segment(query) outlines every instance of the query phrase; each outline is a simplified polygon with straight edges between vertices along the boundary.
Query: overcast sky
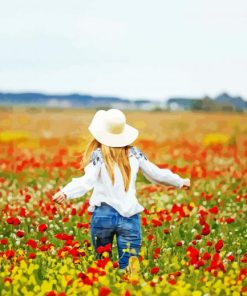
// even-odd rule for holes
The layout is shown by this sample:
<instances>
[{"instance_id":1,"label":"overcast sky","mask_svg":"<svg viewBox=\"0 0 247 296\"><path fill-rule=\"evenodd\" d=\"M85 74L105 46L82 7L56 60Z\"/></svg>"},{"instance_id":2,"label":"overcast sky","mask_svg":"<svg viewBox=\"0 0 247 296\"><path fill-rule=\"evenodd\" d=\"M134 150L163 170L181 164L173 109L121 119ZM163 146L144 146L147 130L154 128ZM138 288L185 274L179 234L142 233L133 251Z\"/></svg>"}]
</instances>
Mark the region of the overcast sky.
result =
<instances>
[{"instance_id":1,"label":"overcast sky","mask_svg":"<svg viewBox=\"0 0 247 296\"><path fill-rule=\"evenodd\" d=\"M224 91L232 95L240 95L247 99L247 0L185 0L176 1L166 0L70 0L44 0L40 1L28 0L0 1L0 91L42 91L48 93L89 93L93 95L115 95L130 98L162 99L175 96L195 97L205 95L215 96Z\"/></svg>"}]
</instances>

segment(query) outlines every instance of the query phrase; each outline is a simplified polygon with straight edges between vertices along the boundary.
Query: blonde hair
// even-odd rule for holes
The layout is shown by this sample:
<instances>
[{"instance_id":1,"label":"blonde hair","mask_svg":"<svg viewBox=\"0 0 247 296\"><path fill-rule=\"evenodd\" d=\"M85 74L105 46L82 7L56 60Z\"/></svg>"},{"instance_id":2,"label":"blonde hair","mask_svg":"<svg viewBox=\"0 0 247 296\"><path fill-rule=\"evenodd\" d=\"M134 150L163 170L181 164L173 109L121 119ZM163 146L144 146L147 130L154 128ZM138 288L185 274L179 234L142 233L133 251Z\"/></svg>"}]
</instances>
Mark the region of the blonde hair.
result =
<instances>
[{"instance_id":1,"label":"blonde hair","mask_svg":"<svg viewBox=\"0 0 247 296\"><path fill-rule=\"evenodd\" d=\"M89 143L86 148L85 152L83 154L82 159L80 165L80 169L84 169L84 168L89 162L91 154L95 149L100 148L101 148L102 155L108 172L113 185L114 185L114 167L115 163L117 164L121 172L123 178L125 190L126 193L129 189L131 170L129 159L128 156L128 149L132 146L128 145L123 147L110 147L99 142L94 138L89 142Z\"/></svg>"}]
</instances>

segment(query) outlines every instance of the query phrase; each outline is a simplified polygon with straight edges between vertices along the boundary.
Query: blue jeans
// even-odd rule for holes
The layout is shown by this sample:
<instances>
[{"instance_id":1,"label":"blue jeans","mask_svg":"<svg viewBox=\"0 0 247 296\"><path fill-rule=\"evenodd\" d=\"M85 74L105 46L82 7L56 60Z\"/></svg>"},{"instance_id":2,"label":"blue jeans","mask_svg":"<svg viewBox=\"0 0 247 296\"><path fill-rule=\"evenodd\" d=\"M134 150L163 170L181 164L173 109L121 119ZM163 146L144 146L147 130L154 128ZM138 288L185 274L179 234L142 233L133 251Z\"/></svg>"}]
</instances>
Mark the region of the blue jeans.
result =
<instances>
[{"instance_id":1,"label":"blue jeans","mask_svg":"<svg viewBox=\"0 0 247 296\"><path fill-rule=\"evenodd\" d=\"M116 234L119 259L119 269L125 269L128 265L129 257L133 255L138 256L140 251L142 235L141 229L140 212L130 217L124 217L119 214L117 210L105 203L101 203L101 207L95 207L95 209L92 216L90 232L93 245L95 253L97 259L101 258L100 254L97 253L97 248L100 246L104 246L110 243L112 246L114 235ZM129 249L129 251L125 251L124 253L124 249ZM110 251L110 257L112 255Z\"/></svg>"}]
</instances>

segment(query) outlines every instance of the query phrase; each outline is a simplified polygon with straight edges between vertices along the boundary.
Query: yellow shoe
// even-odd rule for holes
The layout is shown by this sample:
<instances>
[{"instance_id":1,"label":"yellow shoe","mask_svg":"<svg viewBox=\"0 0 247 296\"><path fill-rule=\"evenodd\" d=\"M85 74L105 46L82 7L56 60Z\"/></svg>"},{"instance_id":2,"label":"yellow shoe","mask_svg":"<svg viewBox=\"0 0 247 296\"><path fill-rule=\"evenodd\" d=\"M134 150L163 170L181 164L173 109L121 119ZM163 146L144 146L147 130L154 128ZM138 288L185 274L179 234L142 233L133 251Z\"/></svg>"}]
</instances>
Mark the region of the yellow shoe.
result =
<instances>
[{"instance_id":1,"label":"yellow shoe","mask_svg":"<svg viewBox=\"0 0 247 296\"><path fill-rule=\"evenodd\" d=\"M140 264L139 260L137 256L131 256L129 259L129 264L127 268L128 275L129 281L133 284L137 284L139 282L140 276Z\"/></svg>"}]
</instances>

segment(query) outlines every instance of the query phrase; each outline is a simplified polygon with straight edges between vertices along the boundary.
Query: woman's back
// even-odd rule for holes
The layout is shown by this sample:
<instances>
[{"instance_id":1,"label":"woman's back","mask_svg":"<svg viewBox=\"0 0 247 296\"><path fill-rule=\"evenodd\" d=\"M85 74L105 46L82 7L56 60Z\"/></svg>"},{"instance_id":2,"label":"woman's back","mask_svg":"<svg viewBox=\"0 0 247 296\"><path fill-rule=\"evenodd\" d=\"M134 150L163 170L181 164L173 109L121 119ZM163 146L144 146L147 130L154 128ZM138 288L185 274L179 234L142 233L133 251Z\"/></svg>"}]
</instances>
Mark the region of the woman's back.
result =
<instances>
[{"instance_id":1,"label":"woman's back","mask_svg":"<svg viewBox=\"0 0 247 296\"><path fill-rule=\"evenodd\" d=\"M93 188L94 188L92 195L89 202L90 204L88 211L94 212L95 206L100 206L102 202L104 202L110 205L118 211L122 216L129 217L144 210L144 206L140 205L136 197L136 180L137 174L140 168L145 177L151 182L162 185L171 185L180 188L183 186L183 178L173 173L168 169L161 169L153 163L149 161L145 154L140 149L135 146L130 146L128 153L131 171L129 190L125 193L123 178L120 170L117 164L115 164L114 172L115 180L113 185L109 176L102 153L101 148L97 148L92 152L89 163L85 168L85 173L82 177L76 178L72 178L72 181L61 190L66 194L69 199L80 197Z\"/></svg>"}]
</instances>

